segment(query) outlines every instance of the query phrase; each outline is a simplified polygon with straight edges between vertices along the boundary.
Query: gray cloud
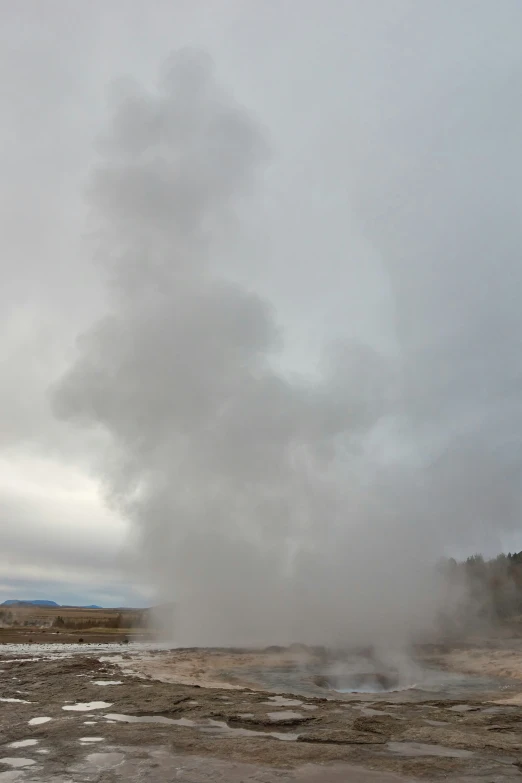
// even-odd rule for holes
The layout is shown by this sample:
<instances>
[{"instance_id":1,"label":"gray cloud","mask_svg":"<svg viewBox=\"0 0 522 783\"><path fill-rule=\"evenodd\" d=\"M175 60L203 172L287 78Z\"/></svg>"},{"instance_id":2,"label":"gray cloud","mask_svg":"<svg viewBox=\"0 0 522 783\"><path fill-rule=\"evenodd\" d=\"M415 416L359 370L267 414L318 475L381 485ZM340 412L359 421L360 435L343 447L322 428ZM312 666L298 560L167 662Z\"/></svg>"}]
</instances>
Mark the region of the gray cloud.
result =
<instances>
[{"instance_id":1,"label":"gray cloud","mask_svg":"<svg viewBox=\"0 0 522 783\"><path fill-rule=\"evenodd\" d=\"M104 594L106 600L119 605L125 601L136 601L141 587L135 583L133 590L126 582L126 574L131 568L133 556L126 544L128 533L126 524L103 508L96 492L96 485L78 469L70 470L48 458L26 456L7 459L1 461L0 500L0 517L2 521L2 545L0 553L0 601L8 598L30 596L51 598L60 602L72 599L65 597L76 594L84 604L91 596ZM41 594L48 587L52 591L46 596Z\"/></svg>"}]
</instances>

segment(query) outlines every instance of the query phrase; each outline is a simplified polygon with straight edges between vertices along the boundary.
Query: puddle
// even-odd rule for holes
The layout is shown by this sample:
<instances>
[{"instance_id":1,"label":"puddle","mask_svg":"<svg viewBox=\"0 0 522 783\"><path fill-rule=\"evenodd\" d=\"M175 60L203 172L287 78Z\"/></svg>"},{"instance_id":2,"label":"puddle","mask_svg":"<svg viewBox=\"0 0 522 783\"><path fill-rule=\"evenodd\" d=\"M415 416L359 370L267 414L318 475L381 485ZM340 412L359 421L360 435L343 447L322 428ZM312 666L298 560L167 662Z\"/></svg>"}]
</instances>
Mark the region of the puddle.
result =
<instances>
[{"instance_id":1,"label":"puddle","mask_svg":"<svg viewBox=\"0 0 522 783\"><path fill-rule=\"evenodd\" d=\"M425 719L424 722L425 724L436 727L447 726L449 722L435 720Z\"/></svg>"},{"instance_id":2,"label":"puddle","mask_svg":"<svg viewBox=\"0 0 522 783\"><path fill-rule=\"evenodd\" d=\"M239 712L238 717L246 719L252 718L254 717L254 713L240 713Z\"/></svg>"},{"instance_id":3,"label":"puddle","mask_svg":"<svg viewBox=\"0 0 522 783\"><path fill-rule=\"evenodd\" d=\"M22 740L10 743L8 747L15 748L21 748L33 746L38 744L39 740L35 739L25 739L27 740Z\"/></svg>"},{"instance_id":4,"label":"puddle","mask_svg":"<svg viewBox=\"0 0 522 783\"><path fill-rule=\"evenodd\" d=\"M303 716L301 713L294 711L283 711L279 712L268 712L267 715L270 719L270 720L275 722L280 721L294 720L298 719L299 720L303 718Z\"/></svg>"},{"instance_id":5,"label":"puddle","mask_svg":"<svg viewBox=\"0 0 522 783\"><path fill-rule=\"evenodd\" d=\"M38 749L40 750L36 750L35 753L40 754L48 754L51 752L47 749Z\"/></svg>"},{"instance_id":6,"label":"puddle","mask_svg":"<svg viewBox=\"0 0 522 783\"><path fill-rule=\"evenodd\" d=\"M46 723L52 720L52 718L48 717L36 717L31 719L30 719L28 723L30 725L41 725Z\"/></svg>"},{"instance_id":7,"label":"puddle","mask_svg":"<svg viewBox=\"0 0 522 783\"><path fill-rule=\"evenodd\" d=\"M298 734L264 731L257 731L249 729L239 728L231 728L226 722L210 719L199 722L186 718L174 719L163 716L136 716L120 714L109 714L105 716L109 721L114 721L130 723L153 723L175 725L185 727L197 728L204 733L211 734L216 734L226 736L235 736L250 737L254 736L265 737L271 737L285 741L293 741L297 739Z\"/></svg>"},{"instance_id":8,"label":"puddle","mask_svg":"<svg viewBox=\"0 0 522 783\"><path fill-rule=\"evenodd\" d=\"M479 709L478 707L467 704L461 704L459 705L455 705L451 707L448 707L449 711L463 713L471 711L475 711Z\"/></svg>"},{"instance_id":9,"label":"puddle","mask_svg":"<svg viewBox=\"0 0 522 783\"><path fill-rule=\"evenodd\" d=\"M97 723L97 721L84 721L84 725L96 725Z\"/></svg>"},{"instance_id":10,"label":"puddle","mask_svg":"<svg viewBox=\"0 0 522 783\"><path fill-rule=\"evenodd\" d=\"M108 752L106 753L94 753L90 754L86 757L86 761L93 766L100 770L105 770L110 769L119 765L124 761L124 753Z\"/></svg>"},{"instance_id":11,"label":"puddle","mask_svg":"<svg viewBox=\"0 0 522 783\"><path fill-rule=\"evenodd\" d=\"M512 707L506 706L498 707L492 706L481 710L482 714L494 714L511 715L517 712L517 707Z\"/></svg>"},{"instance_id":12,"label":"puddle","mask_svg":"<svg viewBox=\"0 0 522 783\"><path fill-rule=\"evenodd\" d=\"M123 681L107 681L100 680L96 681L93 681L93 684L100 686L114 686L123 684Z\"/></svg>"},{"instance_id":13,"label":"puddle","mask_svg":"<svg viewBox=\"0 0 522 783\"><path fill-rule=\"evenodd\" d=\"M0 698L0 702L9 703L20 703L29 704L33 702L31 702L23 699L15 698Z\"/></svg>"},{"instance_id":14,"label":"puddle","mask_svg":"<svg viewBox=\"0 0 522 783\"><path fill-rule=\"evenodd\" d=\"M153 723L175 725L186 727L194 727L198 724L194 721L186 718L174 719L159 715L157 716L136 716L120 714L106 714L105 716L108 722L144 723Z\"/></svg>"},{"instance_id":15,"label":"puddle","mask_svg":"<svg viewBox=\"0 0 522 783\"><path fill-rule=\"evenodd\" d=\"M14 768L22 768L31 766L36 764L35 760L19 757L13 757L11 758L7 757L5 758L0 758L0 764L5 764L10 766Z\"/></svg>"},{"instance_id":16,"label":"puddle","mask_svg":"<svg viewBox=\"0 0 522 783\"><path fill-rule=\"evenodd\" d=\"M95 743L104 741L105 737L83 737L78 740L82 743Z\"/></svg>"},{"instance_id":17,"label":"puddle","mask_svg":"<svg viewBox=\"0 0 522 783\"><path fill-rule=\"evenodd\" d=\"M272 704L278 706L301 706L302 702L301 700L279 696L275 696L269 697L269 700L261 703L265 704Z\"/></svg>"},{"instance_id":18,"label":"puddle","mask_svg":"<svg viewBox=\"0 0 522 783\"><path fill-rule=\"evenodd\" d=\"M212 719L208 719L207 725L202 724L198 726L203 733L212 734L216 734L226 736L233 736L250 737L254 736L263 737L271 737L283 741L296 741L300 734L265 731L258 731L240 728L232 728L222 721Z\"/></svg>"},{"instance_id":19,"label":"puddle","mask_svg":"<svg viewBox=\"0 0 522 783\"><path fill-rule=\"evenodd\" d=\"M317 709L317 706L312 704L303 704L301 707L301 709L305 710L312 711Z\"/></svg>"},{"instance_id":20,"label":"puddle","mask_svg":"<svg viewBox=\"0 0 522 783\"><path fill-rule=\"evenodd\" d=\"M112 703L108 703L103 701L93 701L95 702L83 703L78 703L71 705L63 706L61 709L71 711L83 711L87 712L91 710L98 709L103 709L112 706Z\"/></svg>"},{"instance_id":21,"label":"puddle","mask_svg":"<svg viewBox=\"0 0 522 783\"><path fill-rule=\"evenodd\" d=\"M9 770L11 771L0 772L0 783L12 783L19 780L24 777L24 773L21 771Z\"/></svg>"},{"instance_id":22,"label":"puddle","mask_svg":"<svg viewBox=\"0 0 522 783\"><path fill-rule=\"evenodd\" d=\"M388 742L387 746L389 750L400 755L412 757L421 756L433 756L451 758L471 758L474 754L470 751L452 748L439 745L434 745L425 743L409 742Z\"/></svg>"}]
</instances>

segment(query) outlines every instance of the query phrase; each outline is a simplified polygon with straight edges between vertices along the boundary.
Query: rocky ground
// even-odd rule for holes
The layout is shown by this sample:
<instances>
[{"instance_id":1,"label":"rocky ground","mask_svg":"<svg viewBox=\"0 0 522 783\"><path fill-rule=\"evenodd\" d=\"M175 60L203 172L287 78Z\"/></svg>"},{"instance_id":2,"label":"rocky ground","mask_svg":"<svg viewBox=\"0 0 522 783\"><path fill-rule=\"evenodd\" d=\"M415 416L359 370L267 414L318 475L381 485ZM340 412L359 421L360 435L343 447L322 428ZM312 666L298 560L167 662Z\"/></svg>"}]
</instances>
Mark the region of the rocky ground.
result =
<instances>
[{"instance_id":1,"label":"rocky ground","mask_svg":"<svg viewBox=\"0 0 522 783\"><path fill-rule=\"evenodd\" d=\"M254 781L261 783L300 781L391 783L398 780L506 781L522 779L522 703L522 679L470 681L470 685L454 686L453 699L444 691L415 689L383 695L337 695L318 689L318 695L310 695L305 675L303 689L297 679L288 693L278 688L263 690L260 686L271 671L295 670L297 659L303 673L302 656L276 650L266 653L188 650L148 653L120 652L116 655L79 654L64 658L16 656L11 651L0 657L0 781L100 781L112 783L119 781ZM427 657L432 667L436 658L441 672L452 667L456 655L462 668L480 660L481 674L489 674L485 656L461 650L440 654L432 650ZM509 660L513 676L520 654L515 647L509 654L492 650L489 661Z\"/></svg>"}]
</instances>

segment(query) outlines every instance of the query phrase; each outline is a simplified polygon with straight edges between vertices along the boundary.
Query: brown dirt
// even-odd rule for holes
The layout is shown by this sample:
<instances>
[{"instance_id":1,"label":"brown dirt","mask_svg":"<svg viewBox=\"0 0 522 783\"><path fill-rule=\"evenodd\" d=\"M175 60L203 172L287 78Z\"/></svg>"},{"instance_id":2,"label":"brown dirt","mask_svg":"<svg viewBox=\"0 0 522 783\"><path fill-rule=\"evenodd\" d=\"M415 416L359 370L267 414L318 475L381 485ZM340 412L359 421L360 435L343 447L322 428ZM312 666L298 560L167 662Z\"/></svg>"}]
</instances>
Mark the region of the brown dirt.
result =
<instances>
[{"instance_id":1,"label":"brown dirt","mask_svg":"<svg viewBox=\"0 0 522 783\"><path fill-rule=\"evenodd\" d=\"M445 657L447 666L454 670L482 676L491 676L522 681L522 640L512 640L507 648L505 645L493 648L464 648L450 651Z\"/></svg>"},{"instance_id":2,"label":"brown dirt","mask_svg":"<svg viewBox=\"0 0 522 783\"><path fill-rule=\"evenodd\" d=\"M319 660L320 653L308 651L300 646L298 649L292 648L257 651L253 650L202 649L196 648L174 650L168 655L158 655L134 657L128 662L129 670L137 674L151 677L166 682L173 682L204 687L216 687L230 689L240 689L246 687L256 688L258 684L251 676L252 671L260 668L295 668L303 665L313 659Z\"/></svg>"},{"instance_id":3,"label":"brown dirt","mask_svg":"<svg viewBox=\"0 0 522 783\"><path fill-rule=\"evenodd\" d=\"M10 644L53 644L57 643L64 644L78 644L81 638L85 643L99 644L140 641L146 641L152 638L150 634L143 632L134 632L130 630L116 630L99 628L70 631L54 631L39 629L35 630L19 629L10 629L0 628L0 654L3 645Z\"/></svg>"}]
</instances>

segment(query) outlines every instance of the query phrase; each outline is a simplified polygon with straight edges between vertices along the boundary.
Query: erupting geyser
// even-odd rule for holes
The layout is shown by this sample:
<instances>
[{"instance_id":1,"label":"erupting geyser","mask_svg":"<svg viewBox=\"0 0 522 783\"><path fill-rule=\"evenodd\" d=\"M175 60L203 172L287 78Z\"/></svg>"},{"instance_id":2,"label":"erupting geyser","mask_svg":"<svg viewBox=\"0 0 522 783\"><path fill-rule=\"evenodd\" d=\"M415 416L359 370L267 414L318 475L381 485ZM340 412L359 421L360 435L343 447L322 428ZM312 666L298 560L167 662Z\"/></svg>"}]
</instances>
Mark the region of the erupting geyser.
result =
<instances>
[{"instance_id":1,"label":"erupting geyser","mask_svg":"<svg viewBox=\"0 0 522 783\"><path fill-rule=\"evenodd\" d=\"M402 94L375 87L365 61L359 64L369 83L360 91L346 78L350 109L345 123L333 121L315 153L336 180L324 193L343 195L337 238L328 236L319 219L286 226L284 208L269 225L274 246L284 246L298 296L303 261L291 242L302 232L299 248L314 247L317 278L330 249L338 244L351 267L346 288L358 287L360 260L343 233L353 223L379 257L378 275L389 307L374 315L383 340L356 327L325 336L330 343L319 358L311 357L308 374L295 375L285 352L284 331L270 301L252 288L263 265L254 249L260 234L237 231L240 216L246 215L245 227L264 225L264 205L250 195L259 191L283 205L302 202L302 180L279 202L277 175L266 175L267 145L261 127L215 82L211 60L201 53L180 51L167 62L157 92L126 83L118 92L112 127L100 146L104 157L94 172L90 193L98 234L97 258L106 261L109 313L80 338L77 358L54 391L55 411L107 435L98 465L112 504L132 522L142 578L157 587L157 603L176 601L175 642L187 645L325 644L337 647L373 643L399 649L432 633L442 605L449 614L459 597L434 565L452 547L483 540L493 521L515 530L520 520L520 457L512 436L521 423L519 355L521 267L517 247L507 238L519 235L517 211L505 206L499 183L518 181L508 154L507 177L497 176L495 152L506 148L508 120L502 126L502 145L467 141L470 128L476 129L475 88L467 90L465 104L452 91L417 90L411 106L401 106ZM342 127L343 165L323 163L335 127ZM421 102L434 95L436 117L445 107L457 126L438 127ZM458 55L451 83L458 83L462 58ZM513 130L514 160L518 160L519 133ZM379 121L363 113L379 105ZM495 85L489 69L484 84Z\"/></svg>"}]
</instances>

